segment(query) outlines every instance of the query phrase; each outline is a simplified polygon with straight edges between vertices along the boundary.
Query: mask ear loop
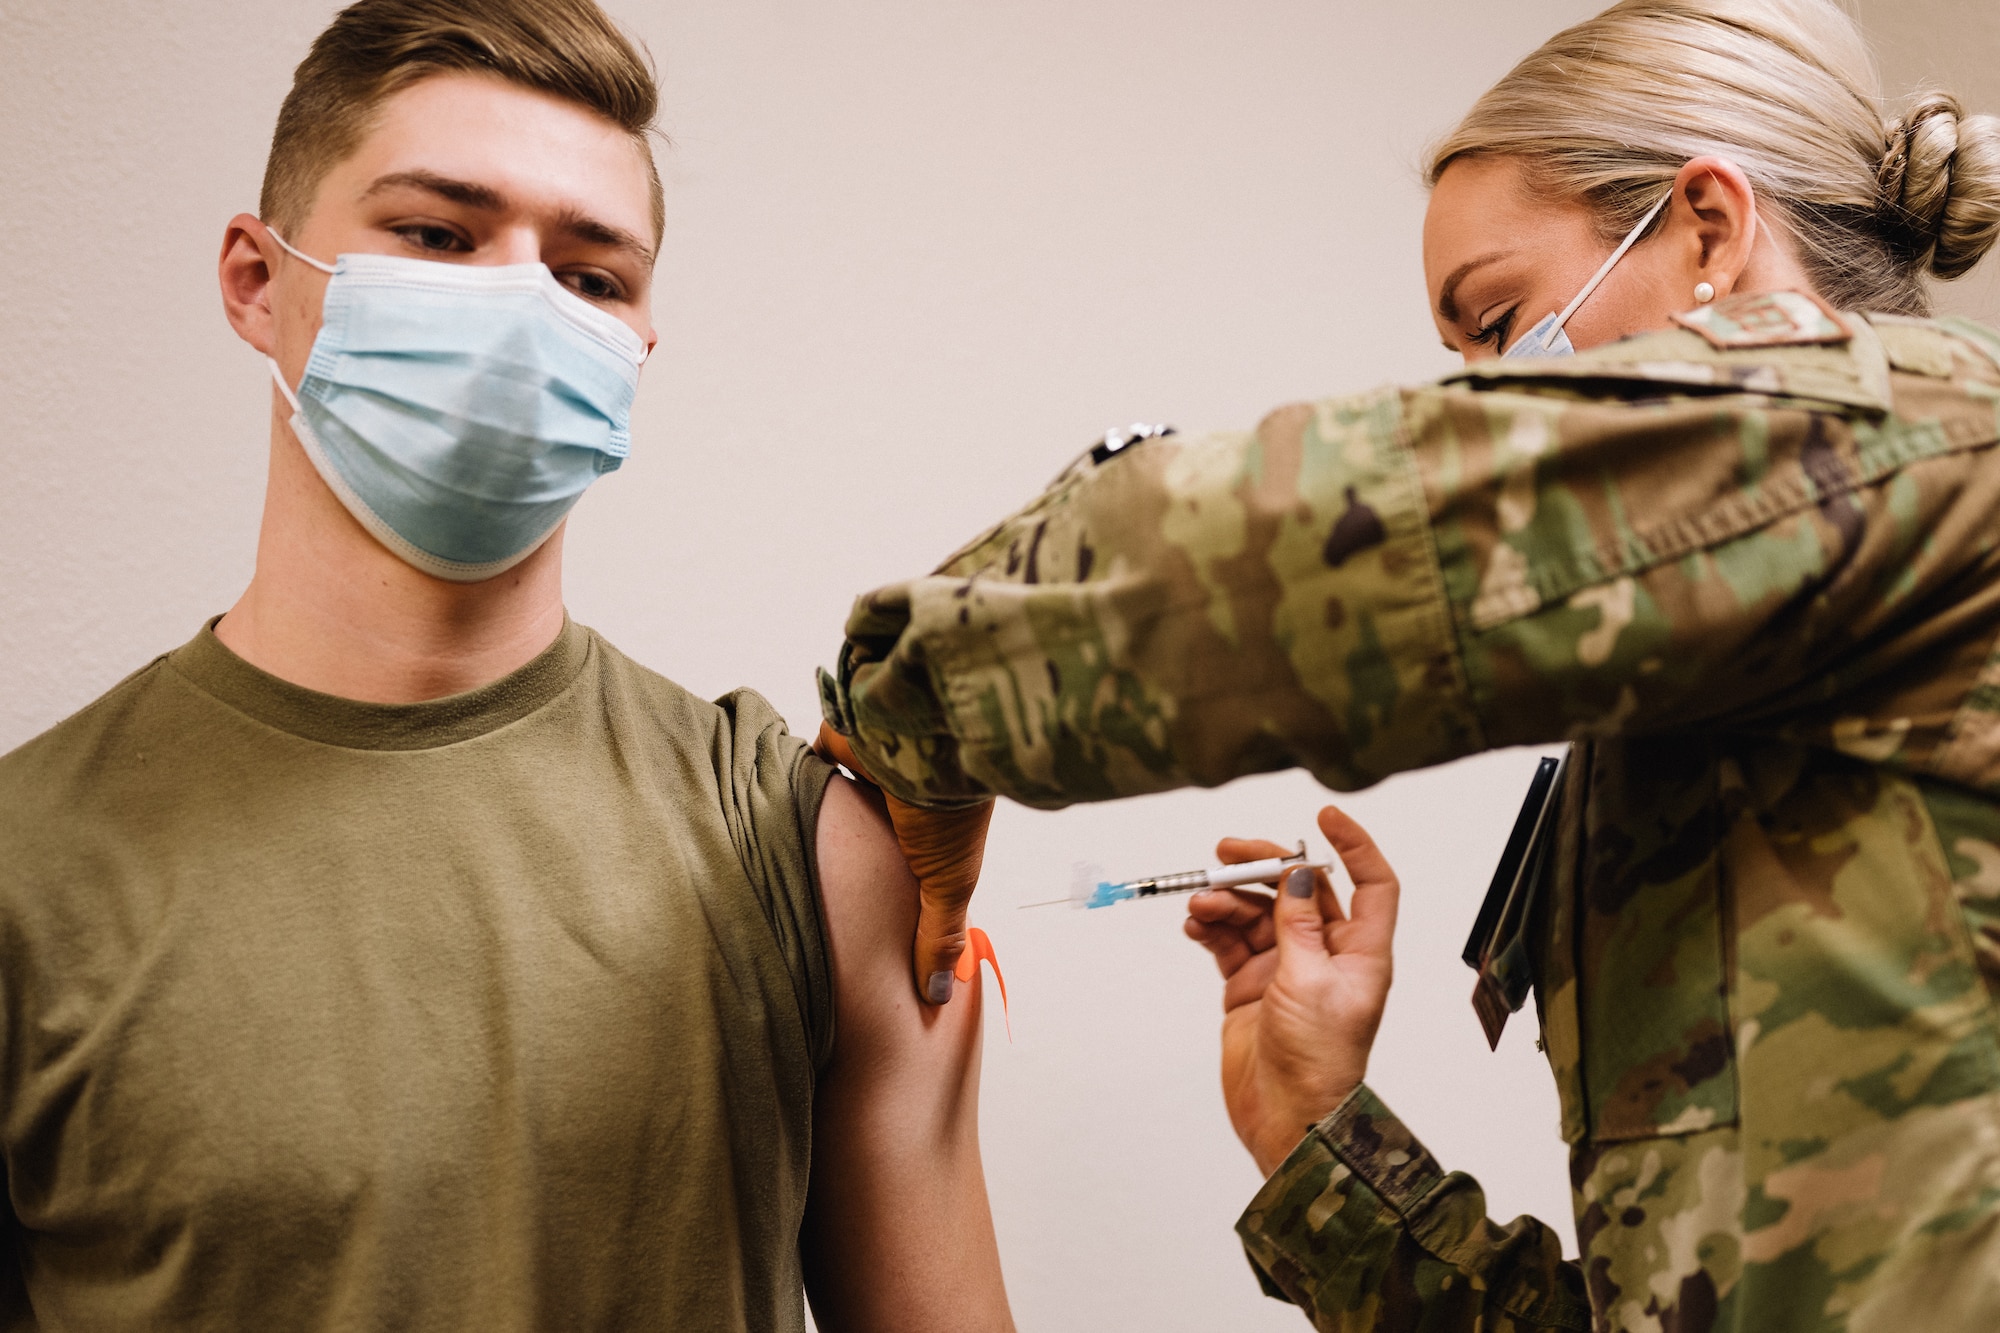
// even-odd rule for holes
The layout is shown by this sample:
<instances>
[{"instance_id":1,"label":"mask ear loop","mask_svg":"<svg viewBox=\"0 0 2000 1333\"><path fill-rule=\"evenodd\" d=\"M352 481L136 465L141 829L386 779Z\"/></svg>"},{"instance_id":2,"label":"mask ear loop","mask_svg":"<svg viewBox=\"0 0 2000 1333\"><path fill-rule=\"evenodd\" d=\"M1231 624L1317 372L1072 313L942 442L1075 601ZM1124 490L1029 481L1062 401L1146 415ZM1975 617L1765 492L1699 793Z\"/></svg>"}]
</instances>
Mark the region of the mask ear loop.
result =
<instances>
[{"instance_id":1,"label":"mask ear loop","mask_svg":"<svg viewBox=\"0 0 2000 1333\"><path fill-rule=\"evenodd\" d=\"M274 358L267 356L266 361L274 381L295 416L303 414L300 401L285 379L281 368Z\"/></svg>"},{"instance_id":2,"label":"mask ear loop","mask_svg":"<svg viewBox=\"0 0 2000 1333\"><path fill-rule=\"evenodd\" d=\"M1608 276L1621 259L1638 241L1674 196L1671 189L1647 213L1625 238L1540 339L1540 349L1545 351L1552 345L1554 338Z\"/></svg>"},{"instance_id":3,"label":"mask ear loop","mask_svg":"<svg viewBox=\"0 0 2000 1333\"><path fill-rule=\"evenodd\" d=\"M292 246L273 228L266 224L268 234L289 254L312 267L330 275L336 273L336 266L327 264L303 253Z\"/></svg>"},{"instance_id":4,"label":"mask ear loop","mask_svg":"<svg viewBox=\"0 0 2000 1333\"><path fill-rule=\"evenodd\" d=\"M269 234L284 251L303 262L330 275L336 273L336 268L303 253L288 243L276 229L265 224ZM302 412L300 401L285 379L281 368L274 358L267 356L266 359L273 379L295 416Z\"/></svg>"}]
</instances>

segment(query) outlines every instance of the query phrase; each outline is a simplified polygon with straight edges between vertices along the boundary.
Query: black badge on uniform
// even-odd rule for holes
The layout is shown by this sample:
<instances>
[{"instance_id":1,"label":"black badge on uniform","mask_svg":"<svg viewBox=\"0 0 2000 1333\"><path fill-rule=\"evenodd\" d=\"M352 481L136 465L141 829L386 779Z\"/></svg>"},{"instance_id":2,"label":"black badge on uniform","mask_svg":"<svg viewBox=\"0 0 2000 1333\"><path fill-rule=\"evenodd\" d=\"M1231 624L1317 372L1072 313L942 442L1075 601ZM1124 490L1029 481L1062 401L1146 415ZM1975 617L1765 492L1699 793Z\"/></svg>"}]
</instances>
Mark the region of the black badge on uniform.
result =
<instances>
[{"instance_id":1,"label":"black badge on uniform","mask_svg":"<svg viewBox=\"0 0 2000 1333\"><path fill-rule=\"evenodd\" d=\"M1509 1016L1522 1007L1533 985L1529 930L1542 886L1557 819L1556 805L1566 768L1565 760L1541 759L1461 958L1478 973L1472 1003L1491 1048L1496 1048Z\"/></svg>"}]
</instances>

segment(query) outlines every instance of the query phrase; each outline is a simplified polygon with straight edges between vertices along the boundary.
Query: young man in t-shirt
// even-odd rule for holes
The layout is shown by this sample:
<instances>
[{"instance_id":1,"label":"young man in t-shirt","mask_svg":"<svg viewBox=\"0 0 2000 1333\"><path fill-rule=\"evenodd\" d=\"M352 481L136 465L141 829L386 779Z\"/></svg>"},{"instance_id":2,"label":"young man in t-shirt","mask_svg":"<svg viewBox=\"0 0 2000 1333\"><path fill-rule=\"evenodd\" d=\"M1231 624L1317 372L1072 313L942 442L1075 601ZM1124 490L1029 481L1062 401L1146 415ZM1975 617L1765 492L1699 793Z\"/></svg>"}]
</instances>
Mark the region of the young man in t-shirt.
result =
<instances>
[{"instance_id":1,"label":"young man in t-shirt","mask_svg":"<svg viewBox=\"0 0 2000 1333\"><path fill-rule=\"evenodd\" d=\"M275 367L269 485L254 579L228 614L0 763L0 1328L799 1330L805 1286L824 1330L1009 1329L977 1147L978 1003L922 1004L908 970L917 894L878 803L815 759L754 693L701 702L565 617L561 584L562 519L582 488L624 456L630 398L650 344L649 285L662 208L644 133L656 100L649 72L590 0L363 0L338 16L300 68L274 138L260 213L230 222L219 269L227 318Z\"/></svg>"}]
</instances>

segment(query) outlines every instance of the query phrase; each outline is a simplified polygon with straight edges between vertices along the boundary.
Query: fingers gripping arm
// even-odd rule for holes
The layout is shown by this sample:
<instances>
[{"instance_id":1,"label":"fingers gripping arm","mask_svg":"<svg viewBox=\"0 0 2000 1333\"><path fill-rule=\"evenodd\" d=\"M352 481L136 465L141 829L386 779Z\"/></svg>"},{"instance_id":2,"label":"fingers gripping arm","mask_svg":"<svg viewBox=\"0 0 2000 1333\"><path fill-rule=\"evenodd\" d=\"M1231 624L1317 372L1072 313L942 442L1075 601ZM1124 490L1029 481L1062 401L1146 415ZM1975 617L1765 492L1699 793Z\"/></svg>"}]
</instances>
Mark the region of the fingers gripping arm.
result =
<instances>
[{"instance_id":1,"label":"fingers gripping arm","mask_svg":"<svg viewBox=\"0 0 2000 1333\"><path fill-rule=\"evenodd\" d=\"M953 995L953 979L968 943L968 903L978 883L993 802L989 799L967 806L930 810L907 802L892 794L883 793L883 804L899 850L917 883L920 905L913 948L914 974L920 994L931 1004L947 1004ZM873 782L846 739L823 724L814 747L823 759L846 768L864 781Z\"/></svg>"}]
</instances>

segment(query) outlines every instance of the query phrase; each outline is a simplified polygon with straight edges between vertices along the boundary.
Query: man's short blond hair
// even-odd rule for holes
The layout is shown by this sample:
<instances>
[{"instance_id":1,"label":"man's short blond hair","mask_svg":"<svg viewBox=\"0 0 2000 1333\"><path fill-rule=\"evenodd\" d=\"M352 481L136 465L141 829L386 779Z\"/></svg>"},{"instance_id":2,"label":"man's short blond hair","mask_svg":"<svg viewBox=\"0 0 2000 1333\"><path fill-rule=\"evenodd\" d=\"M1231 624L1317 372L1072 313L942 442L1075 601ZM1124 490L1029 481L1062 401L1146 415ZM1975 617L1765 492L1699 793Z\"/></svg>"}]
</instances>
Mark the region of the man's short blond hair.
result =
<instances>
[{"instance_id":1,"label":"man's short blond hair","mask_svg":"<svg viewBox=\"0 0 2000 1333\"><path fill-rule=\"evenodd\" d=\"M290 232L303 224L326 172L356 150L384 99L424 77L447 72L484 73L574 102L612 121L632 136L648 169L655 241L663 228L663 197L649 139L658 104L657 85L647 61L593 0L359 0L341 11L316 40L298 70L278 116L262 186L259 211L266 222Z\"/></svg>"}]
</instances>

